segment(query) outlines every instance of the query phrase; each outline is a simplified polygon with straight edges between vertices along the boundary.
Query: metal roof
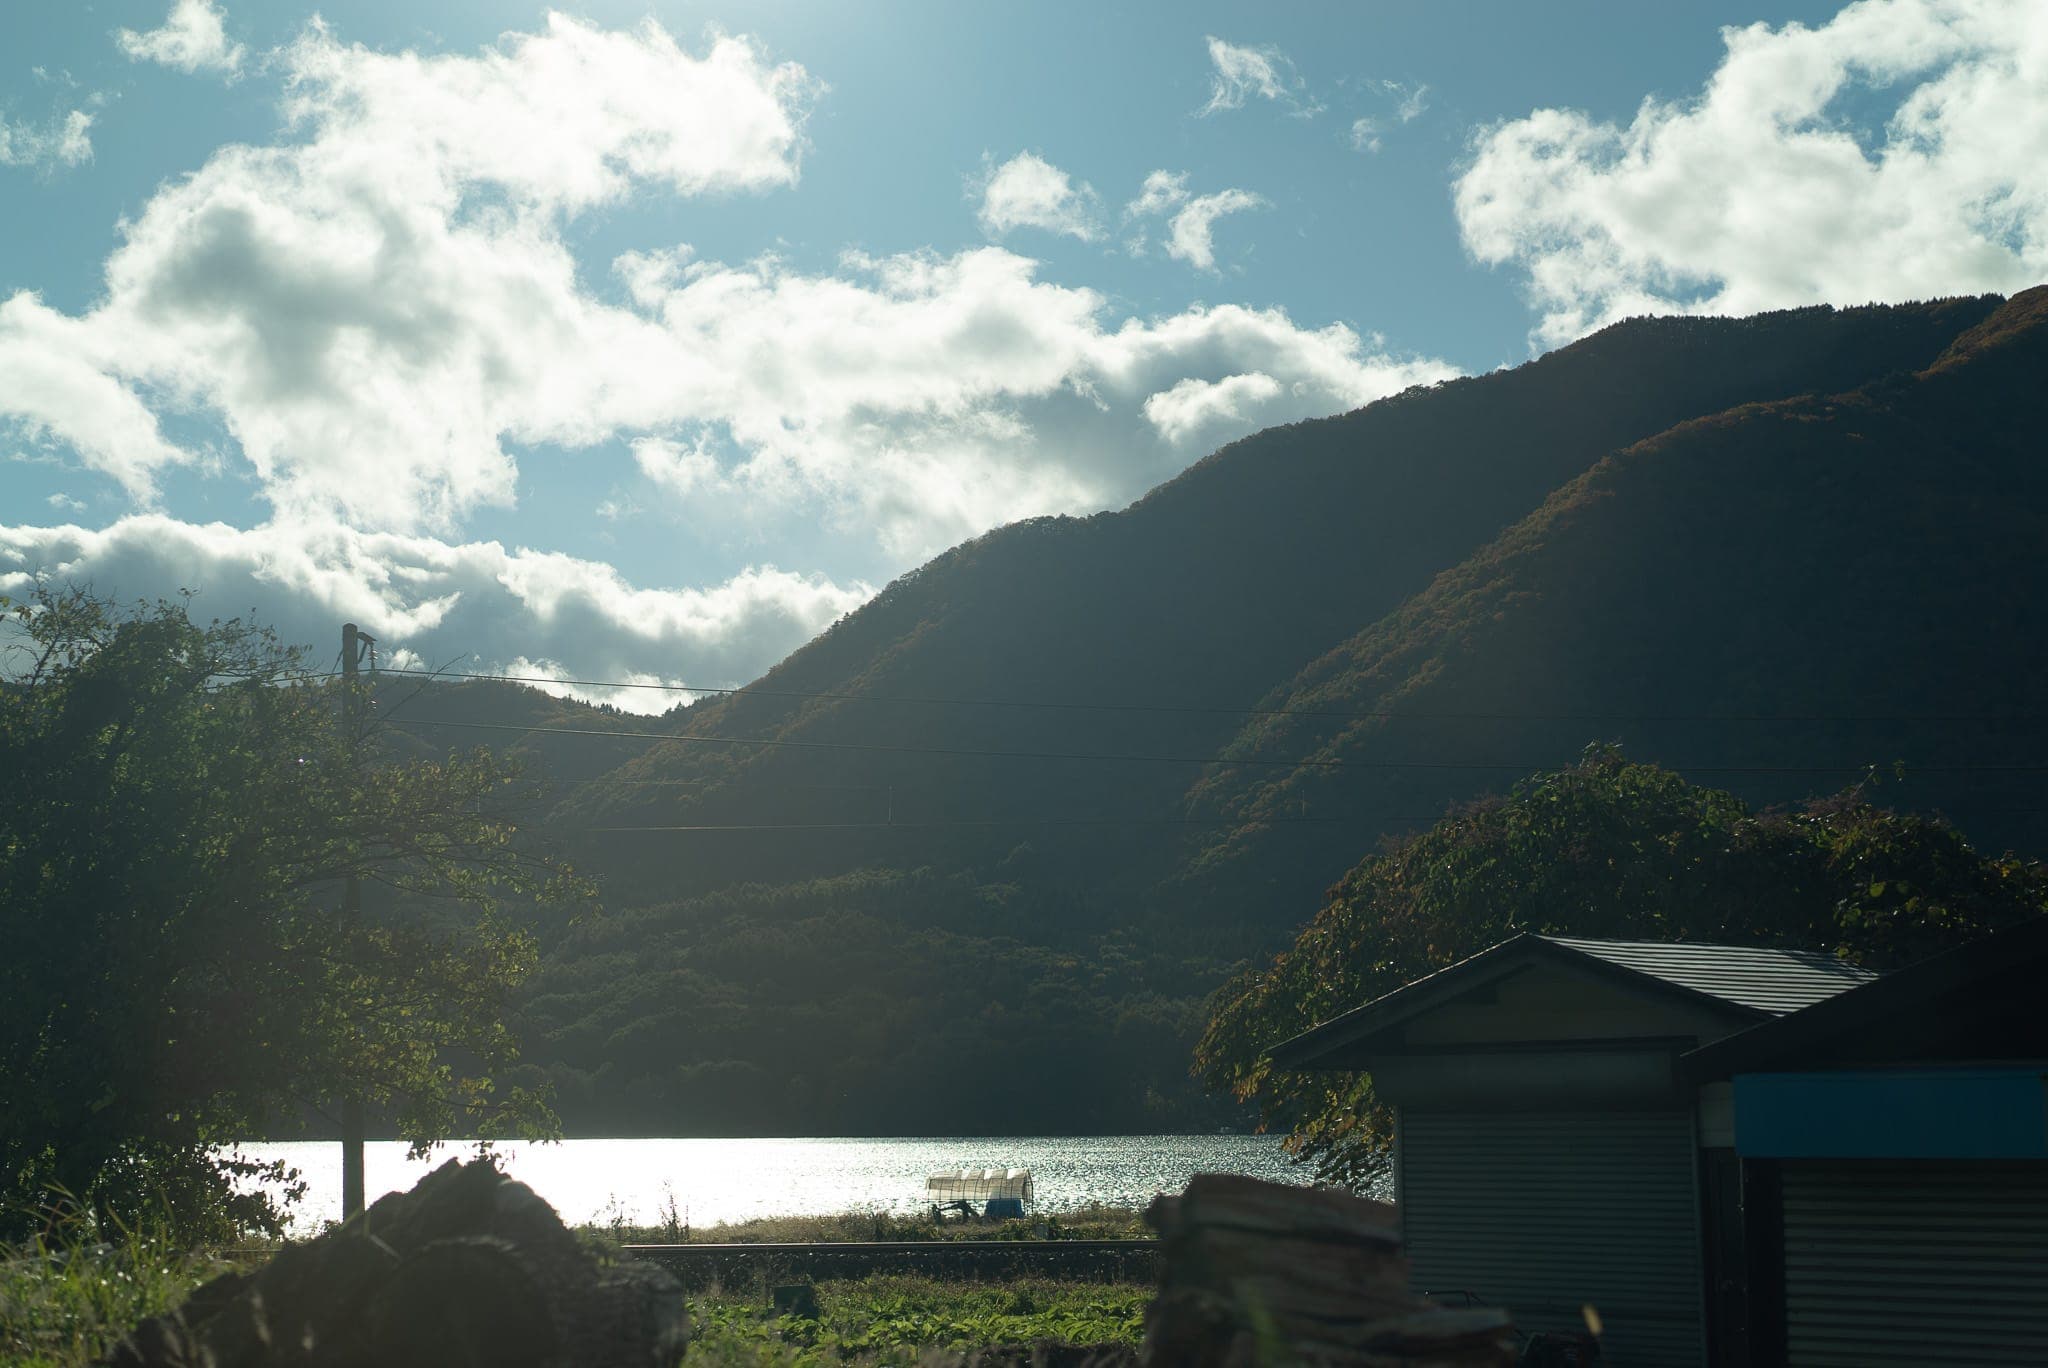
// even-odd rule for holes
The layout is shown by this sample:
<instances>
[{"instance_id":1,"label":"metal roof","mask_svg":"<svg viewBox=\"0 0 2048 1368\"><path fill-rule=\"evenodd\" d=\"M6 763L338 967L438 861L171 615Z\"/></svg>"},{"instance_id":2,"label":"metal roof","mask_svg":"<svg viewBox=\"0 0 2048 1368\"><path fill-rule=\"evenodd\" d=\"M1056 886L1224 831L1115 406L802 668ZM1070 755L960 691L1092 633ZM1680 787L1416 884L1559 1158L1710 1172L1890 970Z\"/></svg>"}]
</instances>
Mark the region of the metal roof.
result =
<instances>
[{"instance_id":1,"label":"metal roof","mask_svg":"<svg viewBox=\"0 0 2048 1368\"><path fill-rule=\"evenodd\" d=\"M1579 939L1522 934L1322 1023L1272 1048L1268 1055L1281 1068L1343 1068L1355 1065L1318 1063L1355 1048L1410 1018L1438 1007L1483 984L1506 977L1539 962L1572 963L1615 980L1673 994L1720 1011L1730 1019L1730 1028L1786 1015L1871 981L1875 973L1820 953L1727 945Z\"/></svg>"},{"instance_id":2,"label":"metal roof","mask_svg":"<svg viewBox=\"0 0 2048 1368\"><path fill-rule=\"evenodd\" d=\"M1773 1016L1784 1016L1878 978L1875 972L1822 953L1784 949L1704 944L1541 937L1548 942L1667 983Z\"/></svg>"},{"instance_id":3,"label":"metal roof","mask_svg":"<svg viewBox=\"0 0 2048 1368\"><path fill-rule=\"evenodd\" d=\"M1815 1009L1771 1020L1691 1051L1684 1059L1689 1074L1702 1080L1732 1077L1735 1073L1790 1067L1834 1067L1838 1050L1893 1060L1914 1057L1901 1043L1923 1044L1947 1030L1985 1034L1998 1042L1989 1057L2014 1058L2048 1056L2048 1020L2037 1009L2043 973L2048 970L2048 914L2003 928L1839 994Z\"/></svg>"}]
</instances>

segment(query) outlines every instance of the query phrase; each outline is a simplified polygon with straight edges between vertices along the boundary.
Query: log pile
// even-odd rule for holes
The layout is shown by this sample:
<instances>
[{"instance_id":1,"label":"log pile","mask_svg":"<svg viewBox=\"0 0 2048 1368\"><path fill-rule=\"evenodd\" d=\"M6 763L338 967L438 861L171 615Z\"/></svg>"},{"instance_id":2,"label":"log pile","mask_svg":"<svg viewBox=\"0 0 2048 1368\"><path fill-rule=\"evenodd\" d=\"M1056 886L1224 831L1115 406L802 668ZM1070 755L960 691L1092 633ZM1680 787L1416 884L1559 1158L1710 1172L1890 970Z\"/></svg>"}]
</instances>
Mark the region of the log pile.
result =
<instances>
[{"instance_id":1,"label":"log pile","mask_svg":"<svg viewBox=\"0 0 2048 1368\"><path fill-rule=\"evenodd\" d=\"M1515 1362L1514 1334L1507 1313L1492 1309L1449 1309L1434 1306L1411 1294L1393 1207L1346 1193L1277 1184L1243 1176L1208 1174L1194 1177L1182 1195L1156 1197L1145 1217L1163 1240L1161 1288L1147 1312L1140 1364L1227 1368L1280 1363L1349 1368L1493 1368Z\"/></svg>"},{"instance_id":2,"label":"log pile","mask_svg":"<svg viewBox=\"0 0 2048 1368\"><path fill-rule=\"evenodd\" d=\"M224 1275L200 1287L173 1313L145 1321L103 1361L110 1368L447 1368L486 1363L498 1368L666 1368L679 1358L688 1340L687 1312L679 1285L658 1268L638 1263L601 1270L544 1200L485 1163L450 1162L423 1178L410 1192L387 1195L346 1225L310 1241L286 1247L258 1271Z\"/></svg>"}]
</instances>

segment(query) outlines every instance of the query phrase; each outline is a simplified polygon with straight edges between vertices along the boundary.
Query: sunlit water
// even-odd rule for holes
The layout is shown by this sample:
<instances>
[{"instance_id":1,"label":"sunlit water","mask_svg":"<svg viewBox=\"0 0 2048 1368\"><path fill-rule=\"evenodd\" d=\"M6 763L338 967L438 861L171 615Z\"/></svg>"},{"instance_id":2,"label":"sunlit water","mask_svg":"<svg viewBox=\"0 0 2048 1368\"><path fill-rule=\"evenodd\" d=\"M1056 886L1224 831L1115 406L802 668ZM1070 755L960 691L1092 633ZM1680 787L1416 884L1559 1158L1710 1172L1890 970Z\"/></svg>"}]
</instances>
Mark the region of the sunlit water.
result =
<instances>
[{"instance_id":1,"label":"sunlit water","mask_svg":"<svg viewBox=\"0 0 2048 1368\"><path fill-rule=\"evenodd\" d=\"M924 1181L928 1174L965 1167L1014 1167L1034 1170L1035 1211L1056 1212L1096 1204L1141 1208L1155 1193L1178 1190L1197 1172L1243 1173L1286 1182L1305 1182L1309 1174L1286 1160L1275 1136L1156 1136L885 1139L587 1139L549 1145L508 1143L495 1147L509 1173L545 1197L568 1223L661 1224L670 1207L694 1229L757 1218L862 1211L911 1212L924 1210ZM340 1216L340 1145L331 1141L244 1145L243 1153L261 1160L282 1159L306 1178L309 1192L293 1211L294 1228L307 1231ZM408 1188L434 1166L467 1153L463 1146L445 1147L426 1160L408 1160L401 1142L371 1142L365 1147L368 1198Z\"/></svg>"}]
</instances>

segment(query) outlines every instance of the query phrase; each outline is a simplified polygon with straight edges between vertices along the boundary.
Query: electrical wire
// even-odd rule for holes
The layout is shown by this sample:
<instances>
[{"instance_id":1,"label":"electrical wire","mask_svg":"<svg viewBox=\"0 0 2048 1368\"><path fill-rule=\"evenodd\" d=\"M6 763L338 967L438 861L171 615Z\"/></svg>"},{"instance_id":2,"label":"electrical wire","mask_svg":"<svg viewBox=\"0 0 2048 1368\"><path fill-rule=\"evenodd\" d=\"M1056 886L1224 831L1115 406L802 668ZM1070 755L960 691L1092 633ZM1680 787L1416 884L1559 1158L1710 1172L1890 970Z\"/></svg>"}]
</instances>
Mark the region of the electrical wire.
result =
<instances>
[{"instance_id":1,"label":"electrical wire","mask_svg":"<svg viewBox=\"0 0 2048 1368\"><path fill-rule=\"evenodd\" d=\"M961 758L1002 758L1102 762L1335 769L1520 772L1531 773L1554 767L1554 763L1431 761L1375 761L1332 759L1276 759L1256 757L1203 757L1121 753L1005 750L996 748L926 747L872 743L811 741L578 728L524 724L392 719L394 725L658 741L869 753L915 754ZM1886 768L1878 765L1729 765L1693 766L1666 763L1669 769L1691 774L1862 774ZM1909 766L1914 773L2005 773L2028 774L2048 772L2048 764L1947 764Z\"/></svg>"},{"instance_id":2,"label":"electrical wire","mask_svg":"<svg viewBox=\"0 0 2048 1368\"><path fill-rule=\"evenodd\" d=\"M612 681L440 670L384 669L386 675L602 689L641 689L709 696L737 696L832 700L911 705L1099 712L1319 718L1347 720L1505 721L1790 724L1841 723L2018 724L2042 721L2036 715L1988 714L1675 714L1467 712L1378 709L1352 710L968 698L773 689L757 686L709 686L641 681Z\"/></svg>"}]
</instances>

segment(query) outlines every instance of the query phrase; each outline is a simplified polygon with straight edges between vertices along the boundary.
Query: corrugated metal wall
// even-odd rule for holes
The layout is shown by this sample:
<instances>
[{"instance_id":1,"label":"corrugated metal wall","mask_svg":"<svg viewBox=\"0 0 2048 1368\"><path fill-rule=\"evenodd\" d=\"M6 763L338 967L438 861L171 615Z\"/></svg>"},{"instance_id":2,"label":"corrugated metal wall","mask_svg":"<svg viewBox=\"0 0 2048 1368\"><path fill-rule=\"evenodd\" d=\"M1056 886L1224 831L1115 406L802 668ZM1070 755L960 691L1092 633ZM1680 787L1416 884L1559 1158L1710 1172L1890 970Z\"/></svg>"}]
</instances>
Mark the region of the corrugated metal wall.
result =
<instances>
[{"instance_id":1,"label":"corrugated metal wall","mask_svg":"<svg viewBox=\"0 0 2048 1368\"><path fill-rule=\"evenodd\" d=\"M1782 1167L1786 1349L1791 1368L1832 1365L2048 1365L2048 1161L1787 1162Z\"/></svg>"},{"instance_id":2,"label":"corrugated metal wall","mask_svg":"<svg viewBox=\"0 0 2048 1368\"><path fill-rule=\"evenodd\" d=\"M1404 1108L1400 1114L1398 1182L1403 1228L1418 1291L1468 1290L1509 1309L1524 1330L1581 1328L1581 1306L1592 1304L1604 1319L1604 1362L1615 1368L1691 1368L1705 1361L1694 1126L1690 1112L1524 1115L1413 1112Z\"/></svg>"}]
</instances>

